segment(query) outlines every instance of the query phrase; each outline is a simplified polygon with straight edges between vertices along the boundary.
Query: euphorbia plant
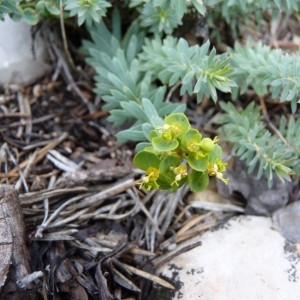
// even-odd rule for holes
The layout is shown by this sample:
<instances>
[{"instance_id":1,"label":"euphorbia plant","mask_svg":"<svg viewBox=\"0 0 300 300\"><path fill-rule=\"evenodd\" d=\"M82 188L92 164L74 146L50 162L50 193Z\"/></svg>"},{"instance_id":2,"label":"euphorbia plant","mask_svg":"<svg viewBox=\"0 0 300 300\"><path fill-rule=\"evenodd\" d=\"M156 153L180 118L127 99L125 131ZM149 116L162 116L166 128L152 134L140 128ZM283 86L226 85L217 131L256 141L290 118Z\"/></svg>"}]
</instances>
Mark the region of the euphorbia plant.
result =
<instances>
[{"instance_id":1,"label":"euphorbia plant","mask_svg":"<svg viewBox=\"0 0 300 300\"><path fill-rule=\"evenodd\" d=\"M183 185L187 183L192 191L197 192L206 188L208 184L210 176L215 176L227 184L228 180L224 178L222 172L226 171L226 164L222 160L222 150L220 146L216 144L219 138L203 138L201 133L196 129L192 128L186 116L181 113L173 113L166 117L163 124L154 128L149 134L149 138L151 142L151 146L145 148L137 153L134 158L133 162L135 166L145 171L145 174L139 182L140 188L147 190L155 189L176 190Z\"/></svg>"}]
</instances>

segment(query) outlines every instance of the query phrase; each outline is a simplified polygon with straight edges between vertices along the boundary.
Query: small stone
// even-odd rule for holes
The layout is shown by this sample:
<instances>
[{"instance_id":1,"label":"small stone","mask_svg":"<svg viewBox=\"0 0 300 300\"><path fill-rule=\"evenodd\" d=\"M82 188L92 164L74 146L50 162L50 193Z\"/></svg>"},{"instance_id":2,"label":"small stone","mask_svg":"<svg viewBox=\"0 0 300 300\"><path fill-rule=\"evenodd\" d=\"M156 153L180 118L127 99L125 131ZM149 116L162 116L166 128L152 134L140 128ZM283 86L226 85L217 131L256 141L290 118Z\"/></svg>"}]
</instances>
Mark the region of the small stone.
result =
<instances>
[{"instance_id":1,"label":"small stone","mask_svg":"<svg viewBox=\"0 0 300 300\"><path fill-rule=\"evenodd\" d=\"M247 202L245 209L245 214L250 215L271 216L275 211L285 206L288 202L291 191L293 186L291 182L283 182L274 175L273 186L269 189L267 179L264 175L258 180L255 175L248 173L248 169L245 163L239 160L236 161L234 171L228 171L225 176L229 178L229 183L227 186L218 180L217 183L218 192L223 196L228 198L234 194L240 194Z\"/></svg>"},{"instance_id":2,"label":"small stone","mask_svg":"<svg viewBox=\"0 0 300 300\"><path fill-rule=\"evenodd\" d=\"M274 228L280 232L285 238L292 242L299 243L300 243L300 203L299 201L298 201L291 204L286 207L280 209L273 214L273 224Z\"/></svg>"},{"instance_id":3,"label":"small stone","mask_svg":"<svg viewBox=\"0 0 300 300\"><path fill-rule=\"evenodd\" d=\"M285 240L278 232L272 229L271 219L266 217L241 216L232 219L217 230L207 232L200 238L202 245L180 255L159 270L161 276L177 287L176 291L168 290L156 286L149 299L179 300L252 300L256 299L265 300L300 300L300 256L299 247L295 244Z\"/></svg>"},{"instance_id":4,"label":"small stone","mask_svg":"<svg viewBox=\"0 0 300 300\"><path fill-rule=\"evenodd\" d=\"M45 45L41 35L37 33L34 38L31 32L31 27L27 24L21 21L17 22L12 20L7 16L4 21L0 21L0 85L9 85L13 84L22 85L27 85L32 83L51 69L51 68L47 61L47 54Z\"/></svg>"},{"instance_id":5,"label":"small stone","mask_svg":"<svg viewBox=\"0 0 300 300\"><path fill-rule=\"evenodd\" d=\"M43 94L43 88L41 84L36 84L33 86L33 90L32 90L34 97L38 98L39 97Z\"/></svg>"}]
</instances>

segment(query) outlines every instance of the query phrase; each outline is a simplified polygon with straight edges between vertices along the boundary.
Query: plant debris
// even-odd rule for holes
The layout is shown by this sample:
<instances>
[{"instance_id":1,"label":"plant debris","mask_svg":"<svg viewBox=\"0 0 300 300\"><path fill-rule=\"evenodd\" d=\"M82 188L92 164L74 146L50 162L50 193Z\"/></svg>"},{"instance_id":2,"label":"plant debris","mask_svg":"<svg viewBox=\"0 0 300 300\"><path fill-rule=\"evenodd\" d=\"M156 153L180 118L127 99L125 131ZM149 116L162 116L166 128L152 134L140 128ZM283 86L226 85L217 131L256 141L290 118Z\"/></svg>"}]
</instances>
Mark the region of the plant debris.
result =
<instances>
[{"instance_id":1,"label":"plant debris","mask_svg":"<svg viewBox=\"0 0 300 300\"><path fill-rule=\"evenodd\" d=\"M68 76L55 75L55 78L46 77L34 85L22 88L14 86L8 87L0 96L0 137L1 141L0 158L1 165L0 182L3 186L13 186L18 195L15 201L19 201L26 226L25 235L30 256L31 270L15 282L11 281L13 288L4 290L6 297L17 296L30 299L48 299L53 296L57 299L137 299L146 299L152 283L173 289L173 284L155 275L155 270L161 265L180 253L201 244L198 237L200 233L219 224L217 217L204 211L195 213L194 208L186 205L185 199L189 191L184 187L173 193L154 191L146 193L137 188L136 182L141 175L132 165L133 151L131 145L118 145L115 139L115 131L105 120L106 112L94 110L91 91L87 88L88 84L80 85ZM2 272L10 263L10 259L3 263ZM14 230L3 225L2 234L7 230ZM70 91L63 88L70 83L72 87ZM64 57L59 55L58 65ZM66 66L60 71L66 73ZM3 288L5 279L0 283Z\"/></svg>"}]
</instances>

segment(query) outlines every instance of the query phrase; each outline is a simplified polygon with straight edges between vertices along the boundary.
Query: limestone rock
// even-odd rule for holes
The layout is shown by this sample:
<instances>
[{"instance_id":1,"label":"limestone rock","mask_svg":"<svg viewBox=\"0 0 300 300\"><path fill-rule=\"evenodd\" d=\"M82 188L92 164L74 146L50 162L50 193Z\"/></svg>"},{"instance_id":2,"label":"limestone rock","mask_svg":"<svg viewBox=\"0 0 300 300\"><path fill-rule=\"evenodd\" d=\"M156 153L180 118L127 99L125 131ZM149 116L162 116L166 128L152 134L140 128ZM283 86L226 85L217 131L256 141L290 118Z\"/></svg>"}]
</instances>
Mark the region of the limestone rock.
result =
<instances>
[{"instance_id":1,"label":"limestone rock","mask_svg":"<svg viewBox=\"0 0 300 300\"><path fill-rule=\"evenodd\" d=\"M43 40L39 34L32 34L30 26L25 23L13 21L7 17L4 21L0 21L0 85L16 84L21 85L26 85L32 83L51 69L46 60L47 57L45 47Z\"/></svg>"},{"instance_id":2,"label":"limestone rock","mask_svg":"<svg viewBox=\"0 0 300 300\"><path fill-rule=\"evenodd\" d=\"M272 229L272 222L270 218L253 216L249 217L242 216L232 219L219 229L205 233L202 237L202 245L178 256L172 262L160 269L161 276L177 287L176 293L156 286L149 299L160 299L169 300L173 299L190 300L251 300L255 299L266 300L300 300L300 280L299 276L300 268L300 249L299 244L295 244L286 240L276 231Z\"/></svg>"}]
</instances>

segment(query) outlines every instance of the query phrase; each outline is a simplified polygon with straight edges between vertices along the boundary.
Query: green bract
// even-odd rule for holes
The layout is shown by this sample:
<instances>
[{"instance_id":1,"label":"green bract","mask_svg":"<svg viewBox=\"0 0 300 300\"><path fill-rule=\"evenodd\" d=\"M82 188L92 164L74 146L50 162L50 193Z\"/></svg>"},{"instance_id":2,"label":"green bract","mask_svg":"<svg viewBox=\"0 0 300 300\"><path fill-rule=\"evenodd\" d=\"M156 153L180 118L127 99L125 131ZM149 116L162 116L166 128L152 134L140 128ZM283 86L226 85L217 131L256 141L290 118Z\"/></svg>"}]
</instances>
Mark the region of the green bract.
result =
<instances>
[{"instance_id":1,"label":"green bract","mask_svg":"<svg viewBox=\"0 0 300 300\"><path fill-rule=\"evenodd\" d=\"M149 134L149 139L152 145L138 152L134 157L133 164L137 167L145 171L145 176L138 182L141 189L149 190L154 189L176 190L186 183L192 191L197 192L206 188L209 181L209 176L214 176L226 183L229 181L224 178L222 172L226 171L226 163L222 162L222 150L220 146L216 144L219 139L202 138L202 134L196 129L191 128L190 124L186 116L181 113L173 113L166 117L163 124L154 128Z\"/></svg>"}]
</instances>

